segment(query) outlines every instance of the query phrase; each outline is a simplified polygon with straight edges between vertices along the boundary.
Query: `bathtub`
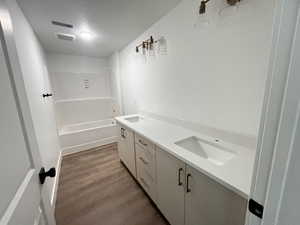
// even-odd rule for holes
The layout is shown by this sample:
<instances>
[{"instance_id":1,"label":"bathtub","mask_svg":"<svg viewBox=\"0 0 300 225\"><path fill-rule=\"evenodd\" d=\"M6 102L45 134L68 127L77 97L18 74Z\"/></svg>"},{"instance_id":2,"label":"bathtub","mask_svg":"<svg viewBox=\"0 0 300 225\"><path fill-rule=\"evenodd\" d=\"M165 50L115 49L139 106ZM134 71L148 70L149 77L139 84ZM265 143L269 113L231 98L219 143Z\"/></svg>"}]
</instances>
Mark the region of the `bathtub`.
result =
<instances>
[{"instance_id":1,"label":"bathtub","mask_svg":"<svg viewBox=\"0 0 300 225\"><path fill-rule=\"evenodd\" d=\"M117 127L116 123L114 119L108 119L106 120L96 121L84 123L68 125L61 128L59 132L59 137L62 149L64 155L73 153L85 150L103 145L112 143L117 141L118 139L117 131Z\"/></svg>"}]
</instances>

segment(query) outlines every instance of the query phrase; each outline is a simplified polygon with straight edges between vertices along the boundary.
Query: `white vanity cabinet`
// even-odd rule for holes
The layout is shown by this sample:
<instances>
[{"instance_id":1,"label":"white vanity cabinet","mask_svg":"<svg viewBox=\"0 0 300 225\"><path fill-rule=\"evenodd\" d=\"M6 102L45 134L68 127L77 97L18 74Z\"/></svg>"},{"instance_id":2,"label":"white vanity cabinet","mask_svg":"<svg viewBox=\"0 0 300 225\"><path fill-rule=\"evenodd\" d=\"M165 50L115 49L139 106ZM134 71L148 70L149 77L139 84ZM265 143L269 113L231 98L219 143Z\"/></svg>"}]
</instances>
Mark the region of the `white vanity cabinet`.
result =
<instances>
[{"instance_id":1,"label":"white vanity cabinet","mask_svg":"<svg viewBox=\"0 0 300 225\"><path fill-rule=\"evenodd\" d=\"M194 169L189 166L186 166L186 180L185 203L185 225L206 225L210 224L217 225L244 225L245 221L245 216L247 205L247 200L245 199L211 179L207 176Z\"/></svg>"},{"instance_id":2,"label":"white vanity cabinet","mask_svg":"<svg viewBox=\"0 0 300 225\"><path fill-rule=\"evenodd\" d=\"M247 200L238 195L200 172L192 168L163 150L157 148L156 151L157 177L157 206L172 225L244 225L247 205Z\"/></svg>"},{"instance_id":3,"label":"white vanity cabinet","mask_svg":"<svg viewBox=\"0 0 300 225\"><path fill-rule=\"evenodd\" d=\"M247 200L209 177L203 173L191 167L187 164L166 151L160 148L143 136L129 129L121 124L120 129L119 154L120 158L145 191L154 202L171 225L244 225L247 206Z\"/></svg>"},{"instance_id":4,"label":"white vanity cabinet","mask_svg":"<svg viewBox=\"0 0 300 225\"><path fill-rule=\"evenodd\" d=\"M137 177L136 170L135 147L134 149L134 132L123 126L120 126L120 136L118 145L119 155L119 156L122 161L126 166L131 173L135 178Z\"/></svg>"},{"instance_id":5,"label":"white vanity cabinet","mask_svg":"<svg viewBox=\"0 0 300 225\"><path fill-rule=\"evenodd\" d=\"M184 203L185 188L184 190L185 182L185 164L181 161L172 156L161 149L157 148L156 151L157 177L157 204L162 213L167 219L171 225L184 225Z\"/></svg>"}]
</instances>

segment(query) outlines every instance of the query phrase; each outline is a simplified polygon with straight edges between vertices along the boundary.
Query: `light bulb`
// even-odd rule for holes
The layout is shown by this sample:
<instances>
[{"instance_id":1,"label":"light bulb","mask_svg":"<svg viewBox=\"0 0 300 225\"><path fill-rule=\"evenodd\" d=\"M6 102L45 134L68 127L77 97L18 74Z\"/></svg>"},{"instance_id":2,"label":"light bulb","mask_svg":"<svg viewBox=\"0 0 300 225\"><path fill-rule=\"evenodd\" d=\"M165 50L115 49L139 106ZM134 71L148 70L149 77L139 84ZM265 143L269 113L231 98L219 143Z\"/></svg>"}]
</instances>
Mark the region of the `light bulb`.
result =
<instances>
[{"instance_id":1,"label":"light bulb","mask_svg":"<svg viewBox=\"0 0 300 225\"><path fill-rule=\"evenodd\" d=\"M91 41L94 37L94 35L90 32L86 31L82 31L81 33L80 31L80 36L83 40L87 41Z\"/></svg>"}]
</instances>

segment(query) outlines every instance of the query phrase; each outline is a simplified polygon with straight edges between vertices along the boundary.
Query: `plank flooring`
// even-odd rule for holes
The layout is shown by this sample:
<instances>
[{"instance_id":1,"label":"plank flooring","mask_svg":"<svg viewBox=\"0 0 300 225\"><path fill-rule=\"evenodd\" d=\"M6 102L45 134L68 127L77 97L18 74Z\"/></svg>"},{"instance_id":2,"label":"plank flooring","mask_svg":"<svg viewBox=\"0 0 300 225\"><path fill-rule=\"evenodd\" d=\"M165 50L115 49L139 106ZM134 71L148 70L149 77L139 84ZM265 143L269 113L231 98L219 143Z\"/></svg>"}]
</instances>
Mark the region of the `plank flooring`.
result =
<instances>
[{"instance_id":1,"label":"plank flooring","mask_svg":"<svg viewBox=\"0 0 300 225\"><path fill-rule=\"evenodd\" d=\"M168 225L168 224L153 204L132 177L124 166L120 162L117 151L117 144L112 144L63 157L58 190L56 206L56 215L57 225Z\"/></svg>"}]
</instances>

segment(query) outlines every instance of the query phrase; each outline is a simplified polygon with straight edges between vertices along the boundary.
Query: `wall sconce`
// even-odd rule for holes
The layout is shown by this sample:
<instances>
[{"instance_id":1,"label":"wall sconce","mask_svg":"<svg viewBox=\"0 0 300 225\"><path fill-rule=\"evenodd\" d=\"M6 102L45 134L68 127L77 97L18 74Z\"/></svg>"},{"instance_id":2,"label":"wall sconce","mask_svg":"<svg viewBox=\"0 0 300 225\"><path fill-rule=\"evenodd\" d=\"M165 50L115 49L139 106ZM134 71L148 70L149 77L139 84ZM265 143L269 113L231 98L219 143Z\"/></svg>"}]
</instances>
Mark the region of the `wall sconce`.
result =
<instances>
[{"instance_id":1,"label":"wall sconce","mask_svg":"<svg viewBox=\"0 0 300 225\"><path fill-rule=\"evenodd\" d=\"M154 58L158 55L167 55L168 53L168 46L167 41L164 36L159 37L158 39L154 40L153 36L150 36L150 38L141 42L140 44L135 47L135 51L137 54L141 52L144 59L146 62L148 57L150 58Z\"/></svg>"},{"instance_id":2,"label":"wall sconce","mask_svg":"<svg viewBox=\"0 0 300 225\"><path fill-rule=\"evenodd\" d=\"M212 0L203 0L200 2L200 6L199 8L197 20L194 26L196 27L200 26L205 26L209 25L210 21L209 17L208 17L206 12L207 10L207 3L208 3ZM226 11L228 7L235 6L236 8L237 3L241 1L242 0L226 0L226 1L229 6L225 8L220 11L220 15L223 14L223 11Z\"/></svg>"},{"instance_id":3,"label":"wall sconce","mask_svg":"<svg viewBox=\"0 0 300 225\"><path fill-rule=\"evenodd\" d=\"M225 17L230 16L236 13L240 5L241 0L227 0L228 6L220 10L219 13L220 16Z\"/></svg>"},{"instance_id":4,"label":"wall sconce","mask_svg":"<svg viewBox=\"0 0 300 225\"><path fill-rule=\"evenodd\" d=\"M211 0L202 0L200 3L200 5L196 21L194 25L194 27L205 27L209 25L210 21L207 15L206 10L207 6L205 5Z\"/></svg>"},{"instance_id":5,"label":"wall sconce","mask_svg":"<svg viewBox=\"0 0 300 225\"><path fill-rule=\"evenodd\" d=\"M205 14L206 12L206 4L211 0L204 0L206 1L201 1L199 10L199 14Z\"/></svg>"},{"instance_id":6,"label":"wall sconce","mask_svg":"<svg viewBox=\"0 0 300 225\"><path fill-rule=\"evenodd\" d=\"M142 52L144 56L145 55L147 51L153 51L154 49L154 44L158 42L158 40L154 40L153 36L150 36L150 38L144 41L140 44L136 46L136 53L139 53L140 52L140 48L142 48Z\"/></svg>"},{"instance_id":7,"label":"wall sconce","mask_svg":"<svg viewBox=\"0 0 300 225\"><path fill-rule=\"evenodd\" d=\"M206 4L211 0L202 0L200 4L199 10L199 14L205 14L206 12ZM234 6L239 2L242 0L226 0L229 5L230 6Z\"/></svg>"},{"instance_id":8,"label":"wall sconce","mask_svg":"<svg viewBox=\"0 0 300 225\"><path fill-rule=\"evenodd\" d=\"M227 0L227 2L230 6L234 6L239 2L242 0Z\"/></svg>"}]
</instances>

